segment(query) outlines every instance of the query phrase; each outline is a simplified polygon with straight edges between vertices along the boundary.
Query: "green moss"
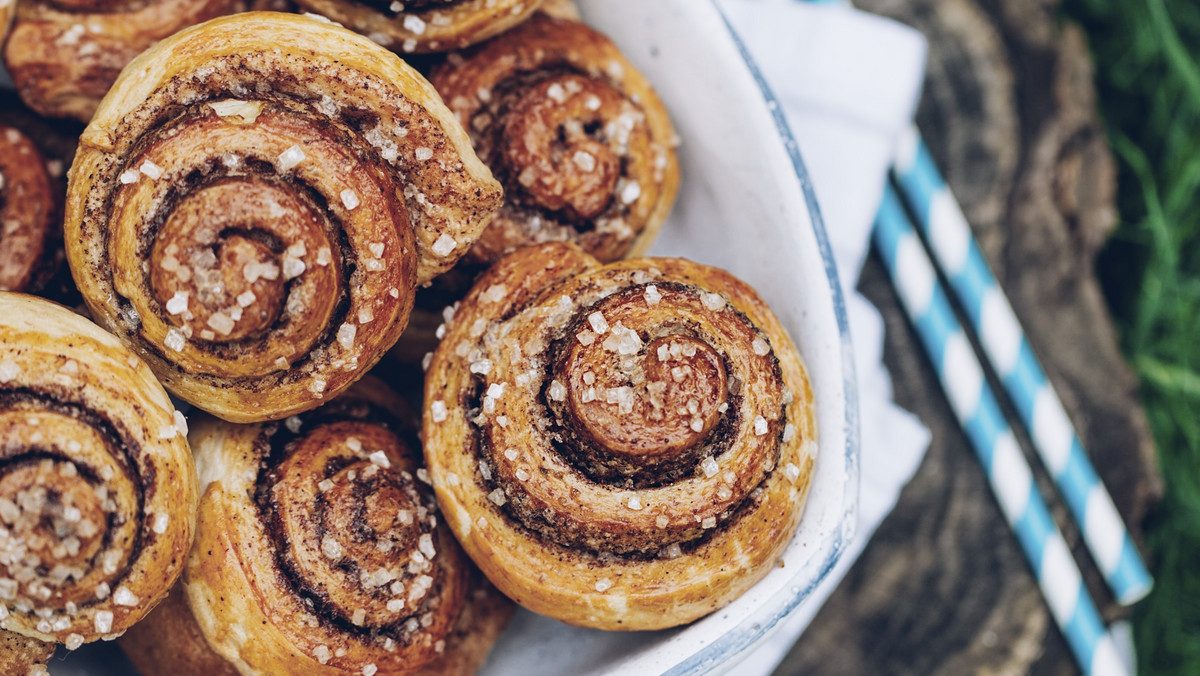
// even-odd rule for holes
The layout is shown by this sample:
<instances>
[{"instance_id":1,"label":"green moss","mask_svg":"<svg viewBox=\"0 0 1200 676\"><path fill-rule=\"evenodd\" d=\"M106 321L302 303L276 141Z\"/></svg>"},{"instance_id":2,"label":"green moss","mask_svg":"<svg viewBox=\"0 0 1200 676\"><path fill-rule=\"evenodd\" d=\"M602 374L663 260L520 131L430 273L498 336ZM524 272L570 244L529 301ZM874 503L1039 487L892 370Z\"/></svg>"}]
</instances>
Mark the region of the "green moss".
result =
<instances>
[{"instance_id":1,"label":"green moss","mask_svg":"<svg viewBox=\"0 0 1200 676\"><path fill-rule=\"evenodd\" d=\"M1065 16L1085 26L1094 56L1101 108L1112 146L1120 162L1119 199L1121 225L1100 258L1100 274L1121 332L1122 346L1142 379L1142 395L1156 440L1166 484L1166 498L1144 525L1156 581L1154 592L1135 610L1135 630L1141 673L1200 675L1200 370L1200 168L1200 5L1192 0L1064 0Z\"/></svg>"}]
</instances>

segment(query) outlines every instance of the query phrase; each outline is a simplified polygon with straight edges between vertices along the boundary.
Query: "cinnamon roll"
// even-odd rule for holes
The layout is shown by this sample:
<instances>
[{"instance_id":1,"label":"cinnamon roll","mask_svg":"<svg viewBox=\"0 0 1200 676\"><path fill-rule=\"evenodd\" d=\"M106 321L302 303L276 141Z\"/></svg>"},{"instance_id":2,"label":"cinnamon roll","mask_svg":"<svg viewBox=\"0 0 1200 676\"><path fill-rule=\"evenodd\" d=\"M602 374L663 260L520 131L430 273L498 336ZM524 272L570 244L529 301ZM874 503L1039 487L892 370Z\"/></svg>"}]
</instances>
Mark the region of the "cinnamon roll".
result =
<instances>
[{"instance_id":1,"label":"cinnamon roll","mask_svg":"<svg viewBox=\"0 0 1200 676\"><path fill-rule=\"evenodd\" d=\"M118 340L85 319L53 303L20 294L0 293L0 629L37 641L63 644L72 650L89 641L114 638L147 614L164 596L181 573L195 525L196 475L186 440L186 420L173 406L147 366ZM25 649L46 650L45 646L25 642Z\"/></svg>"},{"instance_id":2,"label":"cinnamon roll","mask_svg":"<svg viewBox=\"0 0 1200 676\"><path fill-rule=\"evenodd\" d=\"M500 201L501 189L475 155L466 136L430 85L396 56L362 37L324 21L296 15L251 12L213 20L165 39L129 65L85 131L70 175L66 223L69 263L92 313L144 357L170 392L231 422L275 419L313 408L350 386L395 342L407 323L415 287L450 268L478 236Z\"/></svg>"},{"instance_id":3,"label":"cinnamon roll","mask_svg":"<svg viewBox=\"0 0 1200 676\"><path fill-rule=\"evenodd\" d=\"M817 454L812 393L800 356L776 318L753 290L724 271L677 259L637 259L603 265L574 246L554 243L523 249L503 259L483 276L457 309L428 369L422 431L433 483L446 518L465 549L499 589L524 607L572 624L605 629L657 629L690 622L726 604L759 580L776 561L799 523Z\"/></svg>"},{"instance_id":4,"label":"cinnamon roll","mask_svg":"<svg viewBox=\"0 0 1200 676\"><path fill-rule=\"evenodd\" d=\"M63 258L61 230L62 206L64 191L61 181L61 162L57 163L59 176L53 176L47 160L32 140L0 116L0 291L33 291L41 288L59 267Z\"/></svg>"},{"instance_id":5,"label":"cinnamon roll","mask_svg":"<svg viewBox=\"0 0 1200 676\"><path fill-rule=\"evenodd\" d=\"M98 104L125 65L147 47L181 29L220 15L247 9L247 0L22 0L17 7L16 18L4 54L5 64L23 100L41 114L54 117L72 117L87 123Z\"/></svg>"},{"instance_id":6,"label":"cinnamon roll","mask_svg":"<svg viewBox=\"0 0 1200 676\"><path fill-rule=\"evenodd\" d=\"M186 602L169 606L177 636L202 636L211 650L240 674L471 674L478 668L513 608L475 571L440 516L415 441L415 421L382 382L368 377L337 399L316 410L280 423L236 425L209 418L194 424L191 438L203 484L197 535L183 580ZM143 661L146 643L177 640L164 634L166 621L136 628L124 642L146 673L200 673L175 661ZM196 654L185 640L178 653Z\"/></svg>"},{"instance_id":7,"label":"cinnamon roll","mask_svg":"<svg viewBox=\"0 0 1200 676\"><path fill-rule=\"evenodd\" d=\"M471 45L503 32L525 20L537 10L543 0L293 0L301 9L323 15L367 36L389 49L406 53L425 53L446 51Z\"/></svg>"},{"instance_id":8,"label":"cinnamon roll","mask_svg":"<svg viewBox=\"0 0 1200 676\"><path fill-rule=\"evenodd\" d=\"M465 262L488 264L520 246L554 240L572 241L603 262L646 253L671 209L680 179L674 148L676 136L664 106L647 81L608 38L582 24L539 14L516 28L484 44L450 57L430 74L432 83L470 134L477 153L505 186L505 201L495 219L469 253Z\"/></svg>"}]
</instances>

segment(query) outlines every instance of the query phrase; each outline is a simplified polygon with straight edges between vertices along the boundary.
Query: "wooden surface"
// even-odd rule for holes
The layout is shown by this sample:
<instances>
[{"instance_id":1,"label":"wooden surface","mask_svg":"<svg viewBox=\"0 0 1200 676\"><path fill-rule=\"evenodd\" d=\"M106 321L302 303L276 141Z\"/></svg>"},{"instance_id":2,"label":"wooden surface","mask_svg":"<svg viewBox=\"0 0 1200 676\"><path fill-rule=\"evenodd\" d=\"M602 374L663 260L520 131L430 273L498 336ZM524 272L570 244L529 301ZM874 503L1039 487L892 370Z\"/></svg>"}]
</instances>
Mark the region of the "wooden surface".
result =
<instances>
[{"instance_id":1,"label":"wooden surface","mask_svg":"<svg viewBox=\"0 0 1200 676\"><path fill-rule=\"evenodd\" d=\"M1136 381L1118 351L1115 334L1093 272L1093 259L1115 224L1115 167L1096 116L1090 64L1082 32L1057 20L1055 0L860 0L859 6L916 26L931 40L929 73L918 117L937 162L960 200L982 246L1118 506L1134 530L1163 489L1154 468L1151 436L1136 397ZM943 395L877 259L869 261L859 287L883 312L888 331L885 359L894 379L897 402L915 413L933 430L933 441L923 465L852 570L779 669L779 674L851 674L1076 673L1069 649L1056 628L1018 546L988 488L984 476ZM1108 621L1128 614L1113 603L1048 480L1035 461L1044 495L1052 496L1055 516L1084 569L1086 581Z\"/></svg>"}]
</instances>

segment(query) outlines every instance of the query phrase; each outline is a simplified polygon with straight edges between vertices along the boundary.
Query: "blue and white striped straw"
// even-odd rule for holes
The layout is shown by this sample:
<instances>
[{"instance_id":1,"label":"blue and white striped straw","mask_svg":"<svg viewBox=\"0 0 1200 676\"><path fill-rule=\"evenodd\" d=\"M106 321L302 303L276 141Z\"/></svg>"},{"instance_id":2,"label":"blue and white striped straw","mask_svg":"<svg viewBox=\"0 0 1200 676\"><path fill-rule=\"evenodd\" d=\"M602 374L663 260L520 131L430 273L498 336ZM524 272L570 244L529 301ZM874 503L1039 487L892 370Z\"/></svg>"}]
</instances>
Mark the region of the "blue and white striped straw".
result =
<instances>
[{"instance_id":1,"label":"blue and white striped straw","mask_svg":"<svg viewBox=\"0 0 1200 676\"><path fill-rule=\"evenodd\" d=\"M942 386L987 475L988 481L1036 576L1052 614L1084 672L1091 675L1128 673L1082 580L1082 576L1035 483L1032 472L1001 411L976 356L949 303L928 255L893 189L888 186L873 231L873 240L924 346L935 363Z\"/></svg>"},{"instance_id":2,"label":"blue and white striped straw","mask_svg":"<svg viewBox=\"0 0 1200 676\"><path fill-rule=\"evenodd\" d=\"M892 170L896 183L915 216L915 223L966 313L966 318L1014 403L1020 419L1030 433L1035 447L1081 529L1082 537L1118 603L1131 604L1146 596L1153 582L1119 514L1092 465L1061 402L1040 365L1011 306L992 273L959 206L937 168L915 126L902 139Z\"/></svg>"}]
</instances>

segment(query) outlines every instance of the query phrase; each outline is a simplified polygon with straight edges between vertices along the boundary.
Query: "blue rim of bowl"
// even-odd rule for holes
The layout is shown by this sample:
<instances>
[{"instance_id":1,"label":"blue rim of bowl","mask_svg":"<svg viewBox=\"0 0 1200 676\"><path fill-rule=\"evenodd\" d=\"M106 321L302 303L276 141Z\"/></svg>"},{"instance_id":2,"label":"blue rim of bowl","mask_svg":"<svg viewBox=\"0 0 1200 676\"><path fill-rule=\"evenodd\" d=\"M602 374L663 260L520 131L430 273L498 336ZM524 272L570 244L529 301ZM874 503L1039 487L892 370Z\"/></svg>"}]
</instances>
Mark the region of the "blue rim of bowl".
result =
<instances>
[{"instance_id":1,"label":"blue rim of bowl","mask_svg":"<svg viewBox=\"0 0 1200 676\"><path fill-rule=\"evenodd\" d=\"M793 166L798 184L807 205L814 234L832 292L832 303L838 328L842 360L843 389L845 396L845 458L846 464L845 509L840 528L831 533L832 543L817 576L808 580L793 579L787 588L800 590L764 608L728 631L719 639L664 673L670 676L691 676L709 673L733 662L763 640L798 608L830 574L852 540L857 527L857 503L859 468L860 423L853 351L845 303L831 247L809 175L780 104L746 46L715 0L710 0L737 48L746 67L758 86Z\"/></svg>"}]
</instances>

